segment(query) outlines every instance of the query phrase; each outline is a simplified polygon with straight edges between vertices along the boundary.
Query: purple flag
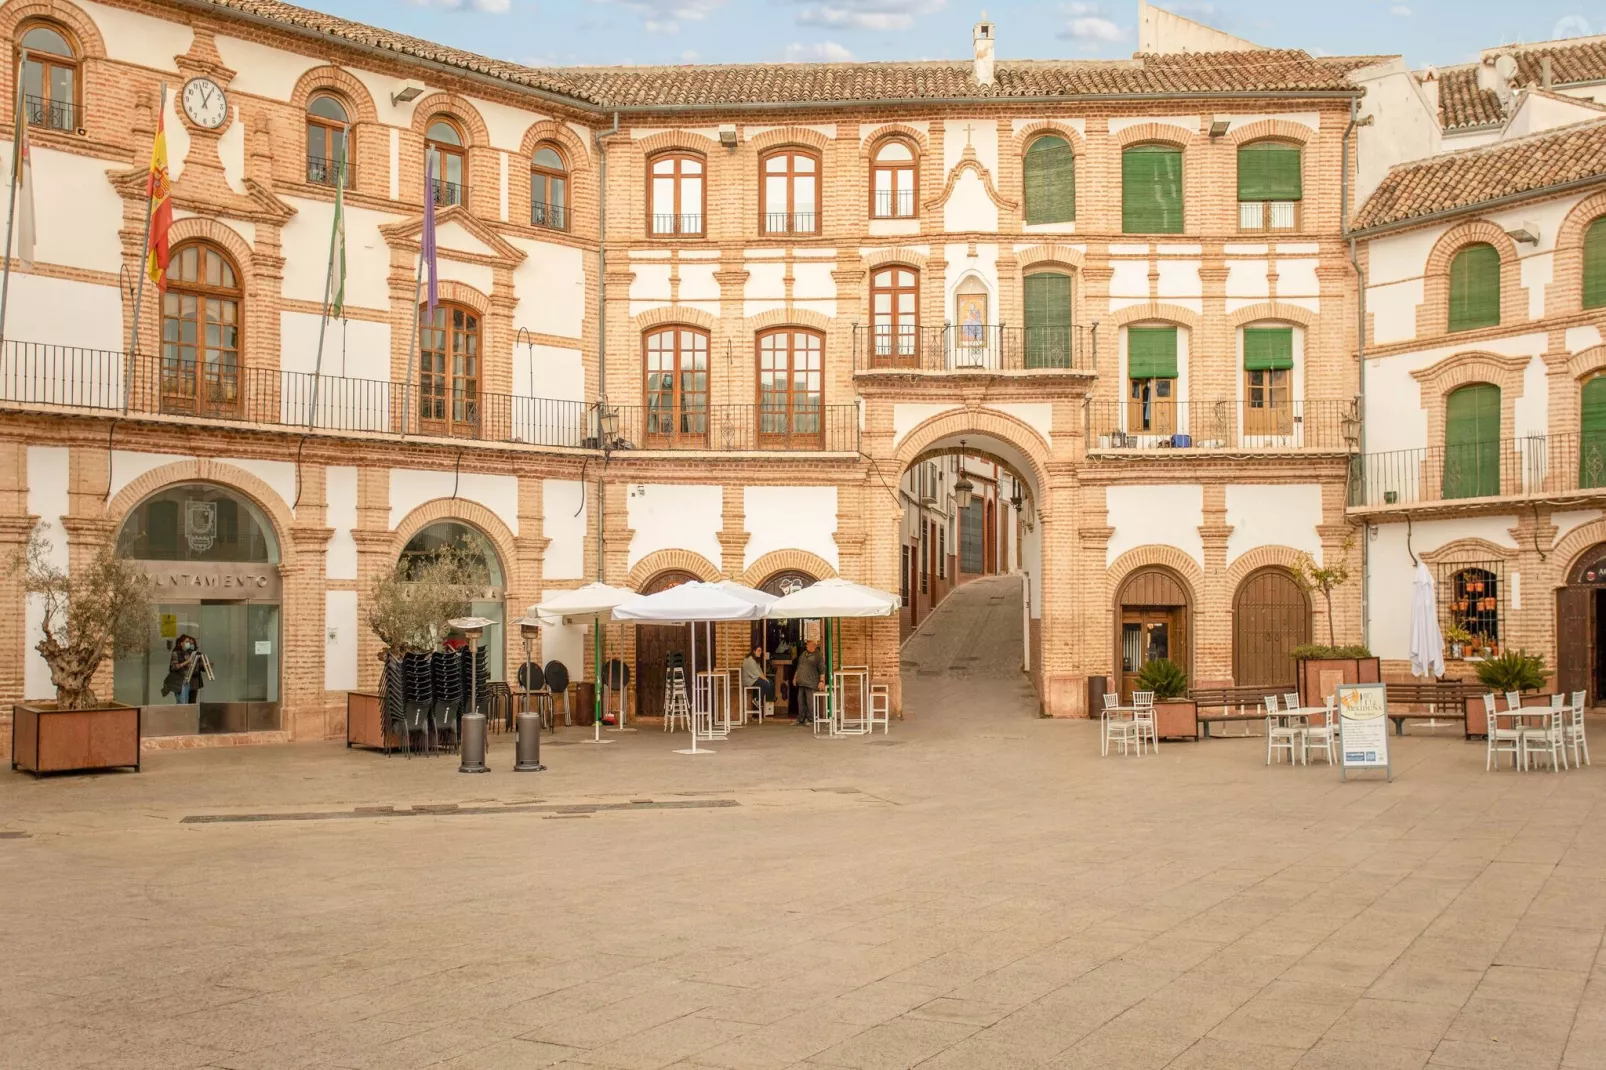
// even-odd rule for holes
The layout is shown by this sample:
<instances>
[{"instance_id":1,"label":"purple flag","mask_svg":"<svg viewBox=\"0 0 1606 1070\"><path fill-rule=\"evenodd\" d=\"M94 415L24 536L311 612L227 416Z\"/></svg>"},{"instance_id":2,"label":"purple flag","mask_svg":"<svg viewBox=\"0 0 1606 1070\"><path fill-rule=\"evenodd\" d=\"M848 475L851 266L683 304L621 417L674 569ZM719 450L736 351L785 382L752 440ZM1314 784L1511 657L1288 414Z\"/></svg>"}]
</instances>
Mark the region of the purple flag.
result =
<instances>
[{"instance_id":1,"label":"purple flag","mask_svg":"<svg viewBox=\"0 0 1606 1070\"><path fill-rule=\"evenodd\" d=\"M435 182L433 174L433 154L427 152L425 200L420 252L428 277L427 300L428 322L433 323L435 310L438 303L438 269L434 202L435 198Z\"/></svg>"}]
</instances>

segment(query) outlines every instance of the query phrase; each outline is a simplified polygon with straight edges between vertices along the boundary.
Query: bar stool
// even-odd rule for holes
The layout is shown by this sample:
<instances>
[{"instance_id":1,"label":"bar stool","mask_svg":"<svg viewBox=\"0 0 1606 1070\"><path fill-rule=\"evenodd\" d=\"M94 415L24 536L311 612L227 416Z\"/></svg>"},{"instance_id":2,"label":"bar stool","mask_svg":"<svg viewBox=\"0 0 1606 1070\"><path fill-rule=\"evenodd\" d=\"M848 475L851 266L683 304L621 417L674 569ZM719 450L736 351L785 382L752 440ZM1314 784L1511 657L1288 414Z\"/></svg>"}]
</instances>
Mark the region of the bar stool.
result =
<instances>
[{"instance_id":1,"label":"bar stool","mask_svg":"<svg viewBox=\"0 0 1606 1070\"><path fill-rule=\"evenodd\" d=\"M828 736L834 736L838 734L835 718L835 705L828 702L828 693L826 689L820 689L813 692L812 699L812 718L813 734L817 737L821 735L822 724Z\"/></svg>"},{"instance_id":2,"label":"bar stool","mask_svg":"<svg viewBox=\"0 0 1606 1070\"><path fill-rule=\"evenodd\" d=\"M890 733L890 685L883 683L872 683L869 687L869 702L867 719L871 734L878 723L882 726L884 735Z\"/></svg>"},{"instance_id":3,"label":"bar stool","mask_svg":"<svg viewBox=\"0 0 1606 1070\"><path fill-rule=\"evenodd\" d=\"M773 704L764 698L761 689L755 684L743 688L743 703L740 723L747 724L749 713L756 713L758 722L761 726L766 715L774 715ZM749 706L749 696L753 703Z\"/></svg>"}]
</instances>

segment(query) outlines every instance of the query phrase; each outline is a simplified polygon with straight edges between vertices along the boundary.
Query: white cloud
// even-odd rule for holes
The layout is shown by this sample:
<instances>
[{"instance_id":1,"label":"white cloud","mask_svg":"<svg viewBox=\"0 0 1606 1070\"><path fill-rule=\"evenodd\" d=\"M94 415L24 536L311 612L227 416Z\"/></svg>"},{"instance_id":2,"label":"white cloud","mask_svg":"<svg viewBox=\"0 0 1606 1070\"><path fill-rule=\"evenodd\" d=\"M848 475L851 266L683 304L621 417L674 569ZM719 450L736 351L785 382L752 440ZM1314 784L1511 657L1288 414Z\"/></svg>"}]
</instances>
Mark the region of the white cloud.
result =
<instances>
[{"instance_id":1,"label":"white cloud","mask_svg":"<svg viewBox=\"0 0 1606 1070\"><path fill-rule=\"evenodd\" d=\"M1389 14L1400 17L1410 17L1413 13L1411 8L1402 4L1396 4L1389 7Z\"/></svg>"},{"instance_id":2,"label":"white cloud","mask_svg":"<svg viewBox=\"0 0 1606 1070\"><path fill-rule=\"evenodd\" d=\"M850 29L862 29L880 31L911 29L917 17L939 11L946 7L948 0L823 0L823 2L809 3L796 15L798 24Z\"/></svg>"},{"instance_id":3,"label":"white cloud","mask_svg":"<svg viewBox=\"0 0 1606 1070\"><path fill-rule=\"evenodd\" d=\"M641 16L645 32L657 34L674 34L679 32L681 24L685 22L703 22L716 9L722 5L725 0L590 0L594 3L618 5ZM470 0L476 2L506 3L510 0Z\"/></svg>"},{"instance_id":4,"label":"white cloud","mask_svg":"<svg viewBox=\"0 0 1606 1070\"><path fill-rule=\"evenodd\" d=\"M495 14L502 14L511 11L511 0L409 0L414 6L433 7L454 11L471 11Z\"/></svg>"},{"instance_id":5,"label":"white cloud","mask_svg":"<svg viewBox=\"0 0 1606 1070\"><path fill-rule=\"evenodd\" d=\"M1058 34L1060 38L1077 42L1090 52L1104 45L1119 42L1128 38L1129 32L1104 15L1100 5L1089 0L1070 0L1059 5L1060 12L1069 17L1064 27Z\"/></svg>"},{"instance_id":6,"label":"white cloud","mask_svg":"<svg viewBox=\"0 0 1606 1070\"><path fill-rule=\"evenodd\" d=\"M695 63L699 61L701 57L697 51L692 49L683 50L679 57L682 63Z\"/></svg>"},{"instance_id":7,"label":"white cloud","mask_svg":"<svg viewBox=\"0 0 1606 1070\"><path fill-rule=\"evenodd\" d=\"M854 58L851 51L833 40L813 43L792 43L787 45L784 54L787 62L841 62L850 61Z\"/></svg>"},{"instance_id":8,"label":"white cloud","mask_svg":"<svg viewBox=\"0 0 1606 1070\"><path fill-rule=\"evenodd\" d=\"M1581 15L1573 14L1562 17L1556 22L1550 35L1551 39L1558 39L1579 36L1589 36L1591 32L1590 23Z\"/></svg>"},{"instance_id":9,"label":"white cloud","mask_svg":"<svg viewBox=\"0 0 1606 1070\"><path fill-rule=\"evenodd\" d=\"M1098 4L1077 0L1077 2L1066 3L1061 5L1061 12L1069 16L1077 17L1098 15L1099 11Z\"/></svg>"}]
</instances>

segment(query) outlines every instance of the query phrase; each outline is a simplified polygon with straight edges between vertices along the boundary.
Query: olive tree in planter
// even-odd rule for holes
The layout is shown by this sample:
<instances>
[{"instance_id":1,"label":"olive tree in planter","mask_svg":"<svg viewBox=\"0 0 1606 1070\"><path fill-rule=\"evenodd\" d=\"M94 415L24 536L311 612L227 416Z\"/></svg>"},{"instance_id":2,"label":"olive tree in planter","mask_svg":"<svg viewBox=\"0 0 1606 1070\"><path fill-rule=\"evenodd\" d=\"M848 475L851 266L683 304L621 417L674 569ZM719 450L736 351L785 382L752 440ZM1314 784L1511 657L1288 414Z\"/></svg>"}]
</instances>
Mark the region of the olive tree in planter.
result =
<instances>
[{"instance_id":1,"label":"olive tree in planter","mask_svg":"<svg viewBox=\"0 0 1606 1070\"><path fill-rule=\"evenodd\" d=\"M113 543L102 544L82 567L70 572L53 563L50 540L37 527L12 562L12 575L19 575L25 592L41 607L41 640L34 646L48 667L56 694L55 702L22 703L13 708L12 766L42 772L139 765L140 708L102 701L93 688L93 679L107 657L144 651L148 645L151 610L149 578L138 564L119 555Z\"/></svg>"},{"instance_id":2,"label":"olive tree in planter","mask_svg":"<svg viewBox=\"0 0 1606 1070\"><path fill-rule=\"evenodd\" d=\"M1199 737L1196 702L1187 697L1187 673L1171 659L1160 658L1151 660L1144 664L1137 677L1137 690L1153 691L1157 736L1164 738Z\"/></svg>"},{"instance_id":3,"label":"olive tree in planter","mask_svg":"<svg viewBox=\"0 0 1606 1070\"><path fill-rule=\"evenodd\" d=\"M1295 662L1297 683L1302 705L1320 705L1326 695L1332 694L1340 683L1380 682L1380 663L1364 645L1337 645L1333 603L1334 593L1349 582L1348 563L1354 542L1353 536L1344 540L1337 560L1325 565L1317 563L1311 555L1305 553L1294 569L1294 580L1305 592L1321 596L1327 624L1328 644L1308 644L1296 648L1290 653Z\"/></svg>"}]
</instances>

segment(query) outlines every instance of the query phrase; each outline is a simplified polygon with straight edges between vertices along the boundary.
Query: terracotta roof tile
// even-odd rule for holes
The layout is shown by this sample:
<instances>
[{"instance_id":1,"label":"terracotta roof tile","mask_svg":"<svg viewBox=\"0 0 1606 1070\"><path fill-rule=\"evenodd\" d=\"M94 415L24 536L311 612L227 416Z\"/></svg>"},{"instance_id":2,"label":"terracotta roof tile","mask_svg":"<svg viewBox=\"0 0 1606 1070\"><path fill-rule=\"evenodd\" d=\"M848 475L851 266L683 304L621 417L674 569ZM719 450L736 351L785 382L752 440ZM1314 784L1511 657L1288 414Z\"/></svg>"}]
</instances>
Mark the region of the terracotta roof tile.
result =
<instances>
[{"instance_id":1,"label":"terracotta roof tile","mask_svg":"<svg viewBox=\"0 0 1606 1070\"><path fill-rule=\"evenodd\" d=\"M1478 88L1476 65L1443 69L1438 72L1440 124L1446 130L1451 130L1499 124L1504 118L1498 98L1494 91Z\"/></svg>"},{"instance_id":2,"label":"terracotta roof tile","mask_svg":"<svg viewBox=\"0 0 1606 1070\"><path fill-rule=\"evenodd\" d=\"M1518 88L1541 84L1543 79L1543 59L1551 59L1551 84L1557 86L1606 80L1606 38L1594 38L1574 43L1554 42L1532 45L1514 45L1485 50L1484 56L1510 55L1518 65L1512 84ZM1498 124L1503 118L1498 99L1492 91L1477 87L1477 63L1440 69L1440 122L1448 130Z\"/></svg>"},{"instance_id":3,"label":"terracotta roof tile","mask_svg":"<svg viewBox=\"0 0 1606 1070\"><path fill-rule=\"evenodd\" d=\"M1393 168L1358 211L1353 226L1359 231L1448 211L1471 208L1496 199L1594 177L1606 180L1606 118L1438 157Z\"/></svg>"}]
</instances>

